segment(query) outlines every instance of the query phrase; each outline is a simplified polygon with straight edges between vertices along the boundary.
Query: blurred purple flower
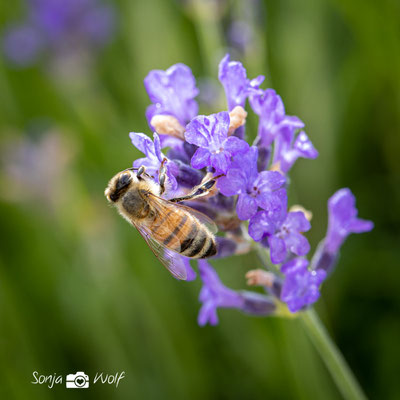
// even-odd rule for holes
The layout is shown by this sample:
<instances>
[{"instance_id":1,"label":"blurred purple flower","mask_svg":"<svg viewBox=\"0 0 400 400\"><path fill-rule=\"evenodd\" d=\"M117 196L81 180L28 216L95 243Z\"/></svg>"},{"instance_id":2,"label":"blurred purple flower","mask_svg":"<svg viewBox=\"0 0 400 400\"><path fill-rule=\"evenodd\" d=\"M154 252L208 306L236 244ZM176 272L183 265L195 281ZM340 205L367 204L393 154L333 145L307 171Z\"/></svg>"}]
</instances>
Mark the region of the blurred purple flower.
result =
<instances>
[{"instance_id":1,"label":"blurred purple flower","mask_svg":"<svg viewBox=\"0 0 400 400\"><path fill-rule=\"evenodd\" d=\"M154 132L154 142L146 135L142 133L132 132L129 135L133 145L139 150L144 153L146 157L135 160L132 167L138 168L142 165L146 167L146 172L153 176L157 182L158 180L158 175L161 163L165 157L161 151L160 137ZM166 166L167 175L169 183L171 186L171 190L176 190L178 187L176 177L179 173L179 168L175 163L167 159Z\"/></svg>"},{"instance_id":2,"label":"blurred purple flower","mask_svg":"<svg viewBox=\"0 0 400 400\"><path fill-rule=\"evenodd\" d=\"M186 127L185 137L186 141L199 147L194 154L191 160L192 167L199 169L203 168L207 166L211 166L215 168L217 174L226 173L231 163L231 158L236 155L246 152L249 146L245 141L233 136L228 136L229 126L230 120L228 112L222 112L206 116L199 116L193 119Z\"/></svg>"},{"instance_id":3,"label":"blurred purple flower","mask_svg":"<svg viewBox=\"0 0 400 400\"><path fill-rule=\"evenodd\" d=\"M284 136L279 136L275 139L274 156L274 163L280 162L280 170L286 174L292 166L299 157L311 159L314 159L318 157L318 151L314 147L312 143L304 131L300 132L294 140L294 130L290 136L289 134L289 140Z\"/></svg>"},{"instance_id":4,"label":"blurred purple flower","mask_svg":"<svg viewBox=\"0 0 400 400\"><path fill-rule=\"evenodd\" d=\"M175 64L165 71L159 70L152 70L146 77L144 81L145 87L150 99L153 104L148 107L146 111L147 120L150 126L152 117L156 115L162 114L175 116L183 127L193 118L197 115L198 109L198 104L194 99L199 93L197 88L195 79L189 67L183 64Z\"/></svg>"},{"instance_id":5,"label":"blurred purple flower","mask_svg":"<svg viewBox=\"0 0 400 400\"><path fill-rule=\"evenodd\" d=\"M6 57L11 63L18 66L25 67L34 64L40 55L44 45L44 40L40 33L33 27L27 24L21 24L19 25L15 25L8 27L4 34L3 41L3 50Z\"/></svg>"},{"instance_id":6,"label":"blurred purple flower","mask_svg":"<svg viewBox=\"0 0 400 400\"><path fill-rule=\"evenodd\" d=\"M67 53L75 54L84 49L86 53L92 53L93 49L102 47L113 34L115 26L115 9L111 5L107 5L97 0L28 0L28 13L24 22L20 24L20 29L5 34L4 40L5 54L10 61L18 65L28 65L36 60L40 50L45 51L56 58Z\"/></svg>"},{"instance_id":7,"label":"blurred purple flower","mask_svg":"<svg viewBox=\"0 0 400 400\"><path fill-rule=\"evenodd\" d=\"M237 214L239 219L246 220L252 217L256 214L258 207L260 207L275 214L276 209L282 204L286 197L285 190L280 188L285 184L285 177L277 171L263 171L259 173L257 169L257 162L258 152L257 148L253 146L246 152L235 157L233 162L226 175L218 180L218 188L223 195L228 196L239 195L237 205Z\"/></svg>"},{"instance_id":8,"label":"blurred purple flower","mask_svg":"<svg viewBox=\"0 0 400 400\"><path fill-rule=\"evenodd\" d=\"M264 91L260 91L250 96L250 104L254 112L259 115L258 138L263 146L267 147L280 135L287 135L290 139L291 132L304 127L304 123L296 116L289 116L285 115L284 105L279 95L272 89L267 89Z\"/></svg>"},{"instance_id":9,"label":"blurred purple flower","mask_svg":"<svg viewBox=\"0 0 400 400\"><path fill-rule=\"evenodd\" d=\"M203 282L203 286L200 292L199 300L203 303L198 316L198 323L201 327L207 324L214 325L218 324L217 308L221 307L228 308L237 308L241 309L244 303L242 296L238 293L228 288L223 285L214 269L205 260L200 260L198 263L200 276Z\"/></svg>"},{"instance_id":10,"label":"blurred purple flower","mask_svg":"<svg viewBox=\"0 0 400 400\"><path fill-rule=\"evenodd\" d=\"M307 268L308 264L308 260L301 258L295 258L282 266L281 271L285 276L280 298L287 304L290 311L294 313L316 302L320 296L319 287L325 278L326 276L326 272L322 270L316 271L311 271Z\"/></svg>"},{"instance_id":11,"label":"blurred purple flower","mask_svg":"<svg viewBox=\"0 0 400 400\"><path fill-rule=\"evenodd\" d=\"M244 107L247 97L260 91L258 86L264 81L264 76L260 75L252 80L247 79L246 70L240 62L234 61L230 61L230 55L226 54L219 64L219 73L218 77L224 88L227 100L229 110L232 110L237 105Z\"/></svg>"},{"instance_id":12,"label":"blurred purple flower","mask_svg":"<svg viewBox=\"0 0 400 400\"><path fill-rule=\"evenodd\" d=\"M344 241L350 233L360 233L369 231L373 229L373 222L357 218L358 211L355 206L355 198L349 188L344 188L339 190L329 199L328 204L329 220L327 234L325 240L325 249L332 254L337 252Z\"/></svg>"}]
</instances>

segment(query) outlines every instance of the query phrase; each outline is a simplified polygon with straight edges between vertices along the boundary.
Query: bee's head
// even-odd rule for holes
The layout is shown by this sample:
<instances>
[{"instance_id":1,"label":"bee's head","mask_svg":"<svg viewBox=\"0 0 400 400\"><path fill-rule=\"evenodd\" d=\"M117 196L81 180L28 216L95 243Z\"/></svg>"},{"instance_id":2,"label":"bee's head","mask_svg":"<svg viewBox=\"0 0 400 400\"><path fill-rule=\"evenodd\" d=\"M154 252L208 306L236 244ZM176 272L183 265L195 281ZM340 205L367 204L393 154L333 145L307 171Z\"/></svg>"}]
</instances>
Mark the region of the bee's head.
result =
<instances>
[{"instance_id":1,"label":"bee's head","mask_svg":"<svg viewBox=\"0 0 400 400\"><path fill-rule=\"evenodd\" d=\"M110 203L114 203L118 201L121 197L128 189L134 180L137 181L136 175L133 171L129 170L125 170L120 172L113 177L110 181L105 191L105 195L107 199Z\"/></svg>"}]
</instances>

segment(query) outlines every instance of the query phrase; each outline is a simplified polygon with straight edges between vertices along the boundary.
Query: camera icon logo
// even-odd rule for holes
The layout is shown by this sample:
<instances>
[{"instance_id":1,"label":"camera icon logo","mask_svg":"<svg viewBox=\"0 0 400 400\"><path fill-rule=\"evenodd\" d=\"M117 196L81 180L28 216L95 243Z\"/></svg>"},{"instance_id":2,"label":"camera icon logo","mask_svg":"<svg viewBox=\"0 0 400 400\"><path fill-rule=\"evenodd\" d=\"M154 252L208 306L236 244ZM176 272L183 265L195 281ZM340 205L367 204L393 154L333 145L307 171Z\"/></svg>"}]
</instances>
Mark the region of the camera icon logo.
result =
<instances>
[{"instance_id":1,"label":"camera icon logo","mask_svg":"<svg viewBox=\"0 0 400 400\"><path fill-rule=\"evenodd\" d=\"M71 374L67 375L66 380L66 388L88 388L89 386L89 377L85 373L80 371L75 374Z\"/></svg>"}]
</instances>

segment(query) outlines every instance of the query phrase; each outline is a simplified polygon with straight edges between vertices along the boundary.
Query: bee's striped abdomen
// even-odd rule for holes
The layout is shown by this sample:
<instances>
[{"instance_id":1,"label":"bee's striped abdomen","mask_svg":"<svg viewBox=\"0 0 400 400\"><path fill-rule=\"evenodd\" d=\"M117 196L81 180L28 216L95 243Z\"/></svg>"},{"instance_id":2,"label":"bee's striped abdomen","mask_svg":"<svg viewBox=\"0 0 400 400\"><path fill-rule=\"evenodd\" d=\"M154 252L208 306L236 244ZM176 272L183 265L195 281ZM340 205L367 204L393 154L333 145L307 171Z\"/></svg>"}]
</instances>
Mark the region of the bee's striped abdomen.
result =
<instances>
[{"instance_id":1,"label":"bee's striped abdomen","mask_svg":"<svg viewBox=\"0 0 400 400\"><path fill-rule=\"evenodd\" d=\"M151 227L154 237L157 241L170 249L187 257L194 258L205 258L213 256L217 253L217 249L215 239L212 233L194 217L188 213L183 213L171 212L160 220L156 218Z\"/></svg>"}]
</instances>

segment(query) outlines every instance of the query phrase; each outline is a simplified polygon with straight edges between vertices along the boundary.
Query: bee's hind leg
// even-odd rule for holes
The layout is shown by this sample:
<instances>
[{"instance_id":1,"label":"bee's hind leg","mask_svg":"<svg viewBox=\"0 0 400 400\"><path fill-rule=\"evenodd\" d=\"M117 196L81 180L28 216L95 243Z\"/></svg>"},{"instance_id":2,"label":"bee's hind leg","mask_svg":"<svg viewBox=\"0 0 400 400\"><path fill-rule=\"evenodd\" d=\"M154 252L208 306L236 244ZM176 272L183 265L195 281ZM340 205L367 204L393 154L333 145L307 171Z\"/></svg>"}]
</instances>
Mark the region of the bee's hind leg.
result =
<instances>
[{"instance_id":1,"label":"bee's hind leg","mask_svg":"<svg viewBox=\"0 0 400 400\"><path fill-rule=\"evenodd\" d=\"M160 191L160 195L161 195L165 192L165 188L166 174L166 168L165 164L167 160L165 157L161 163L159 171L159 179Z\"/></svg>"},{"instance_id":2,"label":"bee's hind leg","mask_svg":"<svg viewBox=\"0 0 400 400\"><path fill-rule=\"evenodd\" d=\"M192 190L192 192L185 196L180 197L171 199L168 201L174 202L178 202L194 200L198 198L203 197L209 194L211 190L214 186L218 178L222 177L224 175L219 175L217 176L207 180L196 187Z\"/></svg>"}]
</instances>

